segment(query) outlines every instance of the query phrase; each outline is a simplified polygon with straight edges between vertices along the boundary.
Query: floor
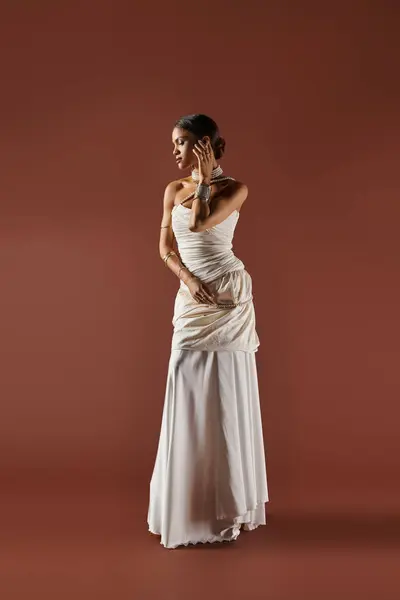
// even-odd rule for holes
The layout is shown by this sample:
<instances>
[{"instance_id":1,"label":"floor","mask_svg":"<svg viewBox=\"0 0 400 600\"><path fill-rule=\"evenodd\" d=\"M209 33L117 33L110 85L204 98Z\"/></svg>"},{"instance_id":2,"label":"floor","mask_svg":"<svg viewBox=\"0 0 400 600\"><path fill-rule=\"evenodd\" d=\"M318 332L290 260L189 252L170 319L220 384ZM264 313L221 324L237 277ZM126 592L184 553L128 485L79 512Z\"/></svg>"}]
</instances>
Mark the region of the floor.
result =
<instances>
[{"instance_id":1,"label":"floor","mask_svg":"<svg viewBox=\"0 0 400 600\"><path fill-rule=\"evenodd\" d=\"M230 544L208 544L168 550L160 546L159 538L148 534L146 519L147 500L145 495L121 489L92 491L89 487L84 491L67 493L63 490L50 494L30 491L29 496L14 491L7 494L2 509L0 552L0 596L2 600L32 599L73 600L120 600L224 598L250 600L400 600L400 516L381 515L369 516L322 514L299 515L270 511L267 525L252 532L242 532L237 541Z\"/></svg>"}]
</instances>

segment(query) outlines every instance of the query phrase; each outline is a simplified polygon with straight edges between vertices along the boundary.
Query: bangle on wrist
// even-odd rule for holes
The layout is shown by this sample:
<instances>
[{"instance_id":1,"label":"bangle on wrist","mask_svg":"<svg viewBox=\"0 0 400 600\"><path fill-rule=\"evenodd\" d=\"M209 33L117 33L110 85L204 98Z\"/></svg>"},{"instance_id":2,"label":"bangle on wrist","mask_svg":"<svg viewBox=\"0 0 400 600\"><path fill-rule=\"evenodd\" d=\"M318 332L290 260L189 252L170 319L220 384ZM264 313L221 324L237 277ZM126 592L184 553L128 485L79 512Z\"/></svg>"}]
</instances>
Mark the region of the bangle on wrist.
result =
<instances>
[{"instance_id":1,"label":"bangle on wrist","mask_svg":"<svg viewBox=\"0 0 400 600\"><path fill-rule=\"evenodd\" d=\"M203 183L199 183L196 188L195 197L199 198L202 202L206 202L210 199L211 191L211 185Z\"/></svg>"},{"instance_id":2,"label":"bangle on wrist","mask_svg":"<svg viewBox=\"0 0 400 600\"><path fill-rule=\"evenodd\" d=\"M186 269L188 271L189 275L188 280L187 278L187 282L192 276L189 270L186 266L182 265L179 270L178 273L178 278L185 282L180 276L181 271L184 269Z\"/></svg>"}]
</instances>

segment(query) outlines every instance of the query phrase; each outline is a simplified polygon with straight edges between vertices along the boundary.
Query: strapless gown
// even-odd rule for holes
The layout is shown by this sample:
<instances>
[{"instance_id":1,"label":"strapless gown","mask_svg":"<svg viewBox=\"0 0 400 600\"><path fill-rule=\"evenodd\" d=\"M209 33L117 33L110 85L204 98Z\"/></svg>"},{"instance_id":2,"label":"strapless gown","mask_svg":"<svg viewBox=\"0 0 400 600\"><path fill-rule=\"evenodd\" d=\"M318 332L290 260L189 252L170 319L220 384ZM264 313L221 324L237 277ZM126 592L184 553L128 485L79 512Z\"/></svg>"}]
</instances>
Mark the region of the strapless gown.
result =
<instances>
[{"instance_id":1,"label":"strapless gown","mask_svg":"<svg viewBox=\"0 0 400 600\"><path fill-rule=\"evenodd\" d=\"M188 227L190 209L178 204L172 211L172 225L181 259L191 272L209 285L218 297L218 306L199 304L193 299L186 285L181 280L174 304L172 341L160 435L150 487L148 526L150 532L161 536L160 543L167 548L198 543L232 541L239 537L241 526L248 531L266 523L265 503L269 501L255 352L259 347L252 293L252 280L243 263L232 251L232 241L240 213L234 211L221 223L204 232L191 232Z\"/></svg>"}]
</instances>

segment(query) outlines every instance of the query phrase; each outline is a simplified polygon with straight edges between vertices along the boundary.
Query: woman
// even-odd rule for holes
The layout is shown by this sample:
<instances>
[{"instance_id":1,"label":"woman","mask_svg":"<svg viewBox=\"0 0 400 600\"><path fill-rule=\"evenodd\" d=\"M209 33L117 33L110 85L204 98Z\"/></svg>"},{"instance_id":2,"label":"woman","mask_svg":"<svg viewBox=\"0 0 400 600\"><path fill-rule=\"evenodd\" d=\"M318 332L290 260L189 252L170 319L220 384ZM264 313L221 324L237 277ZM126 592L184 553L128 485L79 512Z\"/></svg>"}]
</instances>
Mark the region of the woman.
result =
<instances>
[{"instance_id":1,"label":"woman","mask_svg":"<svg viewBox=\"0 0 400 600\"><path fill-rule=\"evenodd\" d=\"M168 548L197 543L231 541L238 537L241 526L248 531L265 524L265 504L268 500L267 482L255 355L259 342L255 327L255 316L252 298L252 280L243 263L232 251L232 241L239 214L248 194L247 186L225 175L217 162L223 155L225 144L214 121L205 115L197 114L178 119L172 134L173 152L179 171L191 170L191 175L170 183L165 190L159 249L165 264L180 280L174 306L172 342L159 444L151 482L148 516L149 532L161 536L160 544ZM174 236L179 254L173 250Z\"/></svg>"}]
</instances>

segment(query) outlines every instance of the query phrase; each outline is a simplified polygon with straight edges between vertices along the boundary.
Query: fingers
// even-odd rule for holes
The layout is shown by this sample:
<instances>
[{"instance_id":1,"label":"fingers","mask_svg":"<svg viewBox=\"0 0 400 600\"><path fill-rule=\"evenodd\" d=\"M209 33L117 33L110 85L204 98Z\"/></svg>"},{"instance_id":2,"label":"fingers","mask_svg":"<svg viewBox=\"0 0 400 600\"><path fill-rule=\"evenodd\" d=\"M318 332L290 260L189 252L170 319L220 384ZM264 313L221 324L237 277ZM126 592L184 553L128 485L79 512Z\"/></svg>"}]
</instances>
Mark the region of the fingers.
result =
<instances>
[{"instance_id":1,"label":"fingers","mask_svg":"<svg viewBox=\"0 0 400 600\"><path fill-rule=\"evenodd\" d=\"M216 299L212 291L208 285L199 281L196 287L197 289L191 291L191 295L196 302L200 304L215 305L217 304Z\"/></svg>"},{"instance_id":2,"label":"fingers","mask_svg":"<svg viewBox=\"0 0 400 600\"><path fill-rule=\"evenodd\" d=\"M205 144L202 140L198 140L197 145L199 145L203 151L207 153L208 151L208 145Z\"/></svg>"},{"instance_id":3,"label":"fingers","mask_svg":"<svg viewBox=\"0 0 400 600\"><path fill-rule=\"evenodd\" d=\"M205 289L204 289L200 291L195 295L195 300L199 303L214 305L216 304L216 301L213 295Z\"/></svg>"},{"instance_id":4,"label":"fingers","mask_svg":"<svg viewBox=\"0 0 400 600\"><path fill-rule=\"evenodd\" d=\"M208 300L209 301L213 304L217 303L216 302L216 300L213 294L208 287L204 286L203 292Z\"/></svg>"},{"instance_id":5,"label":"fingers","mask_svg":"<svg viewBox=\"0 0 400 600\"><path fill-rule=\"evenodd\" d=\"M205 143L200 142L201 147L204 154L208 156L209 156L211 152L209 151L211 150L209 146L204 144Z\"/></svg>"},{"instance_id":6,"label":"fingers","mask_svg":"<svg viewBox=\"0 0 400 600\"><path fill-rule=\"evenodd\" d=\"M199 160L203 159L205 154L204 150L197 144L195 144L193 150L194 153Z\"/></svg>"},{"instance_id":7,"label":"fingers","mask_svg":"<svg viewBox=\"0 0 400 600\"><path fill-rule=\"evenodd\" d=\"M199 161L202 158L200 150L198 149L196 145L195 146L193 149L193 152Z\"/></svg>"},{"instance_id":8,"label":"fingers","mask_svg":"<svg viewBox=\"0 0 400 600\"><path fill-rule=\"evenodd\" d=\"M213 152L210 140L209 141L208 137L206 142L201 141L203 140L198 140L198 144L202 147L206 154L211 155Z\"/></svg>"},{"instance_id":9,"label":"fingers","mask_svg":"<svg viewBox=\"0 0 400 600\"><path fill-rule=\"evenodd\" d=\"M194 297L195 301L200 304L207 304L207 305L216 303L215 302L211 297L211 299L204 293L198 292Z\"/></svg>"},{"instance_id":10,"label":"fingers","mask_svg":"<svg viewBox=\"0 0 400 600\"><path fill-rule=\"evenodd\" d=\"M194 146L194 147L199 154L203 157L203 156L210 157L212 154L212 148L210 142L205 143L201 140L198 140Z\"/></svg>"}]
</instances>

